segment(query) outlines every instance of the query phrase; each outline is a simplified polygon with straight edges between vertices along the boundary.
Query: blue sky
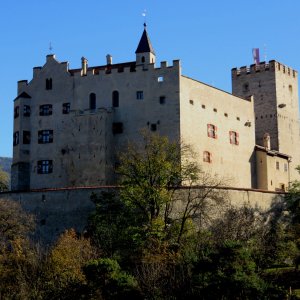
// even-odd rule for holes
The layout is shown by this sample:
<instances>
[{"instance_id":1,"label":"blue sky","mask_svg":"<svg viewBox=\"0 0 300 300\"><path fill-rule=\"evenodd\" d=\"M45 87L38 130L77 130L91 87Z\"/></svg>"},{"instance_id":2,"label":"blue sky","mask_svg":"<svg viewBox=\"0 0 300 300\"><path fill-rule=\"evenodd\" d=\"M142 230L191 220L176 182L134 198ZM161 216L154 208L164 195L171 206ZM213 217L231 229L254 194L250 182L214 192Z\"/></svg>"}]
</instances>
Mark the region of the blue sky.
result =
<instances>
[{"instance_id":1,"label":"blue sky","mask_svg":"<svg viewBox=\"0 0 300 300\"><path fill-rule=\"evenodd\" d=\"M183 74L231 92L231 68L253 64L251 48L259 47L262 61L266 54L267 60L275 59L295 69L300 71L300 1L296 0L253 0L249 1L235 0L212 0L208 1L194 0L126 0L111 0L107 1L95 0L11 0L0 3L0 53L1 61L0 84L0 156L12 156L13 114L13 100L17 95L17 80L31 80L33 67L45 64L45 56L50 52L48 43L52 43L54 53L59 61L69 61L70 68L79 68L82 55L87 58L90 66L105 64L105 55L112 54L114 63L134 60L136 48L142 33L144 20L142 13L146 9L146 20L150 37L157 56L157 63L165 59L171 63L173 59L181 59Z\"/></svg>"}]
</instances>

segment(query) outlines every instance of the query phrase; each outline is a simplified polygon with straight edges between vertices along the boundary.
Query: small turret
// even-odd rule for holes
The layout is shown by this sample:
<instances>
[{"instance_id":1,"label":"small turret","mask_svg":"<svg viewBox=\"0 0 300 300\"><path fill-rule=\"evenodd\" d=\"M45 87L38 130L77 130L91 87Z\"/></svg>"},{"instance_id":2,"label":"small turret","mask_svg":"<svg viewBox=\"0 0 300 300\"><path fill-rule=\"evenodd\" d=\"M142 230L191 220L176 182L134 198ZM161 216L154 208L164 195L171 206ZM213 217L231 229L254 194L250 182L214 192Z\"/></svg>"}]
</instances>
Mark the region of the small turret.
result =
<instances>
[{"instance_id":1,"label":"small turret","mask_svg":"<svg viewBox=\"0 0 300 300\"><path fill-rule=\"evenodd\" d=\"M145 22L144 25L144 30L138 46L135 53L136 53L136 63L137 65L141 65L154 64L155 62L155 53L149 38L146 27L147 27Z\"/></svg>"}]
</instances>

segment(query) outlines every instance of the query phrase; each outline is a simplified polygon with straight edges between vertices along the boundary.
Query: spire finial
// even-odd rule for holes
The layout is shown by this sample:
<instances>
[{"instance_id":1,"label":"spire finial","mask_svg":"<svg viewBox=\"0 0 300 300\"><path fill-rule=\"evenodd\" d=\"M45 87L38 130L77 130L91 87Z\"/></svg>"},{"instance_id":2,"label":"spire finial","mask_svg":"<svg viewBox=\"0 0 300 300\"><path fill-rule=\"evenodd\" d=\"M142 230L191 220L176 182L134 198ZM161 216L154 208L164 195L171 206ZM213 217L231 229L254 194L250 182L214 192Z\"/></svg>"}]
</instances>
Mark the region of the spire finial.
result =
<instances>
[{"instance_id":1,"label":"spire finial","mask_svg":"<svg viewBox=\"0 0 300 300\"><path fill-rule=\"evenodd\" d=\"M145 21L143 25L144 27L146 30L147 25Z\"/></svg>"}]
</instances>

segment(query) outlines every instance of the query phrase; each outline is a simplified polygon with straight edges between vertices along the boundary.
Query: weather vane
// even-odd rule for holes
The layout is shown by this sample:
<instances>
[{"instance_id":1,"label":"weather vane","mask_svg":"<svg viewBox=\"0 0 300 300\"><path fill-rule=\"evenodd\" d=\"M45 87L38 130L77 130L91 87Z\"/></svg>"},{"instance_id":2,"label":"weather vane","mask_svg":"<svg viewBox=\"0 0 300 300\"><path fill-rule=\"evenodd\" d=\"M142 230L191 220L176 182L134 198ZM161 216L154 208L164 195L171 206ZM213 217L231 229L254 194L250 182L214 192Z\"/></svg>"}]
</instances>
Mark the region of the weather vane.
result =
<instances>
[{"instance_id":1,"label":"weather vane","mask_svg":"<svg viewBox=\"0 0 300 300\"><path fill-rule=\"evenodd\" d=\"M49 44L49 48L50 52L51 53L53 49L51 41Z\"/></svg>"},{"instance_id":2,"label":"weather vane","mask_svg":"<svg viewBox=\"0 0 300 300\"><path fill-rule=\"evenodd\" d=\"M146 10L145 8L143 12L142 13L143 18L144 16L144 22L146 25Z\"/></svg>"}]
</instances>

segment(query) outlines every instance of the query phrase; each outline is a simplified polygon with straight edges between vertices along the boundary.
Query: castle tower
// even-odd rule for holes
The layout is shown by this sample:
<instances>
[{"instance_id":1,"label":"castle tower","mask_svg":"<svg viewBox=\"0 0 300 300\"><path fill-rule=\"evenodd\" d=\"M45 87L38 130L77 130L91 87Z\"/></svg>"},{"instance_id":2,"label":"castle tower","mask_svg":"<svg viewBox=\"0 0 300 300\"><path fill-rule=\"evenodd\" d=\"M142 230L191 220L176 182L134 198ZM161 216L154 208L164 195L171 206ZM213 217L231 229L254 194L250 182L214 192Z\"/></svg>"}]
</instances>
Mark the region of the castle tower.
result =
<instances>
[{"instance_id":1,"label":"castle tower","mask_svg":"<svg viewBox=\"0 0 300 300\"><path fill-rule=\"evenodd\" d=\"M135 53L136 53L136 63L137 65L141 65L154 64L155 62L155 53L150 41L147 31L146 27L146 23L144 23L144 30L141 38Z\"/></svg>"},{"instance_id":2,"label":"castle tower","mask_svg":"<svg viewBox=\"0 0 300 300\"><path fill-rule=\"evenodd\" d=\"M254 96L255 126L256 144L264 147L264 137L267 132L270 136L270 142L272 149L291 156L292 160L290 167L291 172L290 176L290 180L297 179L297 172L294 168L300 164L300 145L299 128L298 81L298 75L296 71L276 61L274 60L247 67L236 68L232 69L232 93L242 98L246 98L252 95Z\"/></svg>"}]
</instances>

